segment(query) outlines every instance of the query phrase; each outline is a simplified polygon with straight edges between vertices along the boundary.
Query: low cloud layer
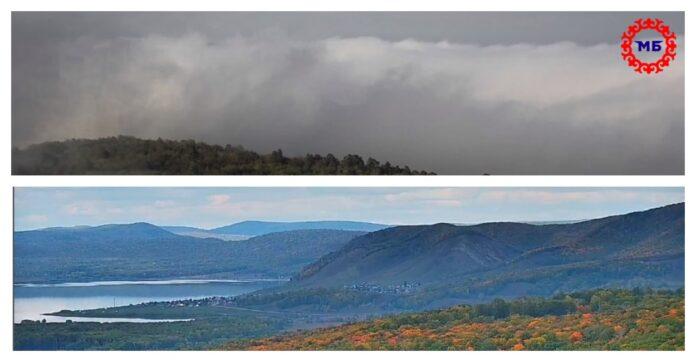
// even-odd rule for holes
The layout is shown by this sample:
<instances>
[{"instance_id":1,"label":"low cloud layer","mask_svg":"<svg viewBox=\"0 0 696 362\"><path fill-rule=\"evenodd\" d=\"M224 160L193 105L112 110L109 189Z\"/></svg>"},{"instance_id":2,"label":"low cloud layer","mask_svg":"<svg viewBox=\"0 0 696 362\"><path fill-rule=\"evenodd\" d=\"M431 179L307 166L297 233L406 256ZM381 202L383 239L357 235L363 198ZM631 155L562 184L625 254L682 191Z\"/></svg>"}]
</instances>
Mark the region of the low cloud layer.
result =
<instances>
[{"instance_id":1,"label":"low cloud layer","mask_svg":"<svg viewBox=\"0 0 696 362\"><path fill-rule=\"evenodd\" d=\"M674 174L684 172L684 69L682 53L663 74L648 76L636 74L622 62L617 44L580 45L572 42L545 44L485 45L407 40L390 41L375 37L328 37L324 39L295 39L275 30L251 35L236 35L221 39L194 32L178 36L100 37L81 36L45 46L48 61L20 63L15 59L13 66L13 142L17 147L41 141L126 134L146 138L189 138L219 144L239 144L261 153L280 148L292 156L313 153L343 155L351 153L443 174ZM13 44L15 51L21 51L22 44Z\"/></svg>"}]
</instances>

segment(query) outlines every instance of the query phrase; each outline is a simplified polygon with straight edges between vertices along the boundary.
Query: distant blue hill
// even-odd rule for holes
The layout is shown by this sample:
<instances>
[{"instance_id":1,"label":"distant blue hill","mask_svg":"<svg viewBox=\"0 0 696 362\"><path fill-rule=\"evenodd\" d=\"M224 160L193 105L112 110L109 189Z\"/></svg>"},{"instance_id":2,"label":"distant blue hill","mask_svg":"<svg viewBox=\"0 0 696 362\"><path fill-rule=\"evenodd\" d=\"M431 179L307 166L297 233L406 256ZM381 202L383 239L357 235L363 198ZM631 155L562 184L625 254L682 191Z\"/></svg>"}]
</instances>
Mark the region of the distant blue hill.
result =
<instances>
[{"instance_id":1,"label":"distant blue hill","mask_svg":"<svg viewBox=\"0 0 696 362\"><path fill-rule=\"evenodd\" d=\"M333 230L299 230L266 234L241 241L229 241L217 238L176 234L154 225L146 223L114 224L91 227L60 227L14 232L14 283L30 283L73 282L107 280L132 280L211 276L245 278L269 278L286 277L298 272L301 268L328 253L337 250L353 238L365 234L359 231ZM200 229L180 229L179 232L210 232Z\"/></svg>"},{"instance_id":2,"label":"distant blue hill","mask_svg":"<svg viewBox=\"0 0 696 362\"><path fill-rule=\"evenodd\" d=\"M343 221L318 221L296 222L276 222L254 221L246 221L229 225L209 230L210 232L224 234L243 235L256 236L276 232L317 229L353 231L371 232L380 230L390 227L386 225L363 222Z\"/></svg>"},{"instance_id":3,"label":"distant blue hill","mask_svg":"<svg viewBox=\"0 0 696 362\"><path fill-rule=\"evenodd\" d=\"M215 232L206 229L193 227L183 226L160 226L160 228L177 235L188 236L200 238L215 238L228 241L235 241L248 239L252 235L239 235Z\"/></svg>"},{"instance_id":4,"label":"distant blue hill","mask_svg":"<svg viewBox=\"0 0 696 362\"><path fill-rule=\"evenodd\" d=\"M152 224L141 222L129 224L110 224L92 227L88 226L62 227L55 227L33 230L14 232L15 242L20 242L22 246L50 241L56 243L72 243L82 241L86 241L93 242L93 245L106 244L117 241L121 241L138 242L146 240L161 239L180 239L180 237Z\"/></svg>"}]
</instances>

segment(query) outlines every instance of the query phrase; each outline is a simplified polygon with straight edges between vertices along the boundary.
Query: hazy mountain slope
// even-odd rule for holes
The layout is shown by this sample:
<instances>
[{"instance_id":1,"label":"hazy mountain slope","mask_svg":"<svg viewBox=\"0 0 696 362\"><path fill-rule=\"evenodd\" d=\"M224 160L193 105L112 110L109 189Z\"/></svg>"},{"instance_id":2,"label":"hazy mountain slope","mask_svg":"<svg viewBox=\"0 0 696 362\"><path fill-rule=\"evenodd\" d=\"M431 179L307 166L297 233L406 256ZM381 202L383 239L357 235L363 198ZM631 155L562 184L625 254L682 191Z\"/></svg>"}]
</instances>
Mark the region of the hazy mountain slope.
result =
<instances>
[{"instance_id":1,"label":"hazy mountain slope","mask_svg":"<svg viewBox=\"0 0 696 362\"><path fill-rule=\"evenodd\" d=\"M14 251L16 256L25 257L37 257L49 254L53 256L80 254L83 258L124 256L145 252L167 254L179 248L185 248L192 251L203 240L185 237L173 234L153 225L145 223L137 223L133 224L105 225L94 227L66 228L50 228L37 230L14 232L15 247Z\"/></svg>"},{"instance_id":2,"label":"hazy mountain slope","mask_svg":"<svg viewBox=\"0 0 696 362\"><path fill-rule=\"evenodd\" d=\"M556 225L526 226L504 223L476 225L471 228L499 241L513 245L525 251L514 262L536 265L546 265L593 260L633 257L648 257L660 255L680 255L684 250L684 203L644 211L614 216L572 224Z\"/></svg>"},{"instance_id":3,"label":"hazy mountain slope","mask_svg":"<svg viewBox=\"0 0 696 362\"><path fill-rule=\"evenodd\" d=\"M297 230L271 233L258 236L245 240L235 242L235 253L239 259L243 259L248 268L272 268L275 273L285 276L289 276L297 272L310 263L316 260L323 255L338 250L351 240L364 234L364 232L354 231L332 230L318 229L320 230Z\"/></svg>"},{"instance_id":4,"label":"hazy mountain slope","mask_svg":"<svg viewBox=\"0 0 696 362\"><path fill-rule=\"evenodd\" d=\"M174 234L151 224L137 223L125 225L107 225L95 227L57 228L18 232L14 233L14 277L16 283L29 282L52 282L133 279L150 279L195 276L266 277L286 277L299 271L303 266L324 254L335 250L362 233L333 230L308 230L274 234L242 241L227 241L210 238L205 239Z\"/></svg>"},{"instance_id":5,"label":"hazy mountain slope","mask_svg":"<svg viewBox=\"0 0 696 362\"><path fill-rule=\"evenodd\" d=\"M403 281L431 284L448 284L475 286L497 285L501 289L507 283L545 283L551 281L547 289L556 289L564 285L587 285L640 280L650 283L652 276L656 281L673 280L677 285L683 282L684 223L684 203L655 209L572 224L556 225L529 225L514 223L494 223L471 226L455 226L446 224L396 227L365 235L352 241L339 251L328 255L303 269L294 282L297 287L339 287L355 283L393 284ZM616 268L601 275L593 272L608 264ZM579 279L572 281L574 272Z\"/></svg>"},{"instance_id":6,"label":"hazy mountain slope","mask_svg":"<svg viewBox=\"0 0 696 362\"><path fill-rule=\"evenodd\" d=\"M27 241L72 241L87 240L95 238L105 241L113 241L125 237L134 240L145 240L160 237L172 237L171 233L161 228L151 224L145 223L134 223L132 224L111 224L96 226L56 227L16 232L15 237L24 240L25 237Z\"/></svg>"},{"instance_id":7,"label":"hazy mountain slope","mask_svg":"<svg viewBox=\"0 0 696 362\"><path fill-rule=\"evenodd\" d=\"M160 225L159 227L163 229L172 233L178 234L189 233L202 232L206 232L209 230L200 228L185 226L164 226Z\"/></svg>"},{"instance_id":8,"label":"hazy mountain slope","mask_svg":"<svg viewBox=\"0 0 696 362\"><path fill-rule=\"evenodd\" d=\"M184 226L159 226L163 229L170 232L178 235L189 236L200 238L215 238L223 240L231 241L244 240L249 238L249 235L238 235L212 232L206 229Z\"/></svg>"},{"instance_id":9,"label":"hazy mountain slope","mask_svg":"<svg viewBox=\"0 0 696 362\"><path fill-rule=\"evenodd\" d=\"M404 281L417 281L440 280L449 275L486 269L497 265L514 257L517 253L514 249L469 229L448 224L435 224L437 225L396 227L366 235L351 242L338 252L330 254L303 270L298 279L300 283L311 280L311 284L334 285L368 282L377 282L383 284L392 284Z\"/></svg>"},{"instance_id":10,"label":"hazy mountain slope","mask_svg":"<svg viewBox=\"0 0 696 362\"><path fill-rule=\"evenodd\" d=\"M276 222L254 221L245 221L209 230L207 230L213 233L256 236L276 232L299 230L324 229L337 230L371 232L383 229L389 227L385 225L371 223L347 221L318 221L296 222Z\"/></svg>"}]
</instances>

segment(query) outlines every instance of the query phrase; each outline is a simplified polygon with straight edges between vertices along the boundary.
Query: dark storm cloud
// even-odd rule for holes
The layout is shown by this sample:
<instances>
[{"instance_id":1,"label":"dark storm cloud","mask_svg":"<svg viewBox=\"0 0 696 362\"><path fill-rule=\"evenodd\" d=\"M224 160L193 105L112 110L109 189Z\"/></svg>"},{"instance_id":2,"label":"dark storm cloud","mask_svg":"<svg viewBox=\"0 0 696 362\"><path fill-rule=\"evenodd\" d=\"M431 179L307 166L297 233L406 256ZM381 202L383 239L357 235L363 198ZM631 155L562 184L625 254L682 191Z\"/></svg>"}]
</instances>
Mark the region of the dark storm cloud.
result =
<instances>
[{"instance_id":1,"label":"dark storm cloud","mask_svg":"<svg viewBox=\"0 0 696 362\"><path fill-rule=\"evenodd\" d=\"M210 142L239 144L263 152L280 147L288 153L355 153L443 173L683 173L684 67L681 58L664 73L653 77L638 76L622 63L616 45L621 32L633 18L657 14L598 13L543 13L253 14L205 13L183 14L69 14L14 13L13 18L13 143L20 146L44 140L129 134L144 137L193 138ZM659 13L679 34L683 34L683 13Z\"/></svg>"},{"instance_id":2,"label":"dark storm cloud","mask_svg":"<svg viewBox=\"0 0 696 362\"><path fill-rule=\"evenodd\" d=\"M659 17L664 20L678 33L684 33L684 13L650 12L434 12L427 13L417 12L350 12L344 13L308 12L282 13L245 12L227 13L223 12L121 13L117 12L83 13L37 13L15 12L13 16L13 34L17 40L24 42L51 42L74 39L83 36L107 39L119 36L128 37L140 37L148 35L159 35L176 37L194 33L202 34L211 39L225 39L233 35L249 36L275 29L293 38L307 40L320 40L329 37L374 37L394 41L410 38L430 42L445 41L485 45L526 43L547 44L563 41L571 41L583 45L617 41L627 24L640 17Z\"/></svg>"}]
</instances>

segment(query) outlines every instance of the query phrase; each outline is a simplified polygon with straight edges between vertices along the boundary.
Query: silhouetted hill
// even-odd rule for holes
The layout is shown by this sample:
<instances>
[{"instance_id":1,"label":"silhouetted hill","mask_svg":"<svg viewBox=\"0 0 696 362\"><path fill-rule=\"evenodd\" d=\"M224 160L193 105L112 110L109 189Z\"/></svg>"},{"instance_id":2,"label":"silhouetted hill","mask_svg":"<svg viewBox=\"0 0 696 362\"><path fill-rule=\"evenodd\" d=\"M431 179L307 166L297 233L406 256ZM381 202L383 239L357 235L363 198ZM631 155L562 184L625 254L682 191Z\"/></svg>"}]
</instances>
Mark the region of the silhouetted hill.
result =
<instances>
[{"instance_id":1,"label":"silhouetted hill","mask_svg":"<svg viewBox=\"0 0 696 362\"><path fill-rule=\"evenodd\" d=\"M383 164L372 158L365 160L360 156L350 154L340 159L331 154L324 156L316 154L308 154L303 157L286 157L280 149L264 155L236 146L211 145L191 140L145 140L127 136L120 136L96 139L73 139L64 141L48 142L32 145L24 149L12 148L12 172L17 175L88 174L151 174L174 175L265 175L270 174L293 175L339 175L399 175L426 174L426 172L412 170L407 166L401 167L392 165L388 162Z\"/></svg>"}]
</instances>

